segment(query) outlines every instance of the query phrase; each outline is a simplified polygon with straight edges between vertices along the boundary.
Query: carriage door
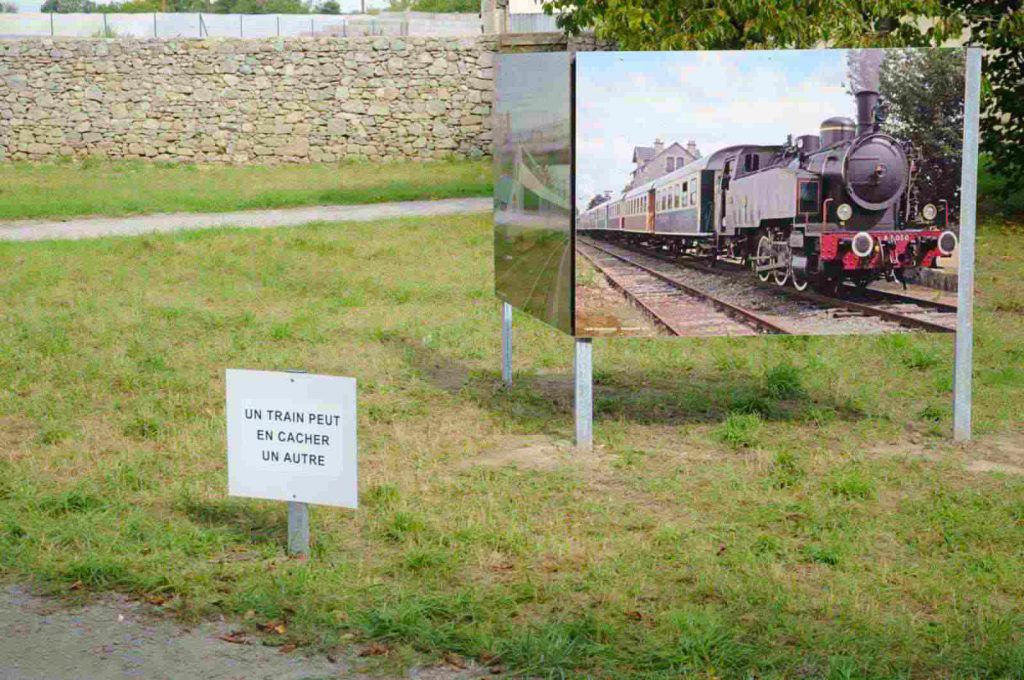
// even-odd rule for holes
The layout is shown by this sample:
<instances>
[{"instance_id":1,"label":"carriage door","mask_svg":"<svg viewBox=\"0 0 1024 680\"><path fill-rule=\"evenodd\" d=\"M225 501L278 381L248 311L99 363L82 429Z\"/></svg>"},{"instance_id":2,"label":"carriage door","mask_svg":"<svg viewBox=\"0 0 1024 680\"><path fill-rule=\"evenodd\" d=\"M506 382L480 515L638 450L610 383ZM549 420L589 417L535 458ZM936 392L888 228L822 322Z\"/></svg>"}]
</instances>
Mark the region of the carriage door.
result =
<instances>
[{"instance_id":1,"label":"carriage door","mask_svg":"<svg viewBox=\"0 0 1024 680\"><path fill-rule=\"evenodd\" d=\"M655 230L655 211L656 205L655 190L651 189L648 193L647 197L646 224L646 231L653 233Z\"/></svg>"},{"instance_id":2,"label":"carriage door","mask_svg":"<svg viewBox=\"0 0 1024 680\"><path fill-rule=\"evenodd\" d=\"M726 206L727 206L729 185L730 183L733 165L731 158L725 164L721 174L720 187L720 195L719 212L717 216L717 221L716 232L726 232L727 213Z\"/></svg>"}]
</instances>

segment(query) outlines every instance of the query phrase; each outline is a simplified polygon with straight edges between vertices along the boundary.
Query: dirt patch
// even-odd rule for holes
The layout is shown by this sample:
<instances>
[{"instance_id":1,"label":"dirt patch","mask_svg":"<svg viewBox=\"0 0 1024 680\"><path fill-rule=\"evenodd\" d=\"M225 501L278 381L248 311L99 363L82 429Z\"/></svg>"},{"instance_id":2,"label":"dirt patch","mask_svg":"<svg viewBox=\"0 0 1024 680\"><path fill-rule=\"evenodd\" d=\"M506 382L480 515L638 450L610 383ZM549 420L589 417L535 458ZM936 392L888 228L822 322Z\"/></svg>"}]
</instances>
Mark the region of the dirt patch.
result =
<instances>
[{"instance_id":1,"label":"dirt patch","mask_svg":"<svg viewBox=\"0 0 1024 680\"><path fill-rule=\"evenodd\" d=\"M37 429L33 421L25 417L13 416L0 416L0 460L7 460L12 462L26 455L28 446L32 444L37 434Z\"/></svg>"},{"instance_id":2,"label":"dirt patch","mask_svg":"<svg viewBox=\"0 0 1024 680\"><path fill-rule=\"evenodd\" d=\"M498 445L463 463L464 468L478 467L493 468L509 467L518 469L552 471L565 467L580 466L587 468L597 467L599 460L597 453L579 450L567 441L554 439L544 435L529 435L527 436L510 436L501 441Z\"/></svg>"},{"instance_id":3,"label":"dirt patch","mask_svg":"<svg viewBox=\"0 0 1024 680\"><path fill-rule=\"evenodd\" d=\"M970 459L966 465L967 470L973 472L997 472L1007 474L1024 475L1024 433L983 436L965 447Z\"/></svg>"},{"instance_id":4,"label":"dirt patch","mask_svg":"<svg viewBox=\"0 0 1024 680\"><path fill-rule=\"evenodd\" d=\"M931 442L911 440L879 445L872 448L871 453L878 455L893 457L921 459L933 462L939 462L945 459L955 460L961 463L966 471L978 473L993 472L1008 474L1024 475L1024 434L1006 434L981 436L964 445L958 446L948 441Z\"/></svg>"},{"instance_id":5,"label":"dirt patch","mask_svg":"<svg viewBox=\"0 0 1024 680\"><path fill-rule=\"evenodd\" d=\"M986 460L972 460L967 463L966 469L971 472L995 472L1007 474L1024 475L1024 468L1018 466Z\"/></svg>"}]
</instances>

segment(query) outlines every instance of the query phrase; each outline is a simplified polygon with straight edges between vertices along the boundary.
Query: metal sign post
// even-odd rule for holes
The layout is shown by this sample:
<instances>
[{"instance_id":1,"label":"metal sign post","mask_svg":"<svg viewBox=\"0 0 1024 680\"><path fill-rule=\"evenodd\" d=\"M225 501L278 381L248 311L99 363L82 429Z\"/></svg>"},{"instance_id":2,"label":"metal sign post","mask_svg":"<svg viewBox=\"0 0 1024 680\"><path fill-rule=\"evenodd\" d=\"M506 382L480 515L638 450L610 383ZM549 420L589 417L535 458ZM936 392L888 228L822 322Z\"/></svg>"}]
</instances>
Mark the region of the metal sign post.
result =
<instances>
[{"instance_id":1,"label":"metal sign post","mask_svg":"<svg viewBox=\"0 0 1024 680\"><path fill-rule=\"evenodd\" d=\"M299 555L308 557L309 553L310 537L308 503L288 501L288 553L292 555Z\"/></svg>"},{"instance_id":2,"label":"metal sign post","mask_svg":"<svg viewBox=\"0 0 1024 680\"><path fill-rule=\"evenodd\" d=\"M303 502L288 501L288 530L287 547L289 555L300 555L308 558L309 552L310 533L308 504ZM287 369L287 373L304 374L308 372L303 369Z\"/></svg>"},{"instance_id":3,"label":"metal sign post","mask_svg":"<svg viewBox=\"0 0 1024 680\"><path fill-rule=\"evenodd\" d=\"M967 65L965 95L964 140L962 165L958 277L957 331L955 337L954 382L954 441L968 441L971 437L973 346L973 312L976 216L981 66L982 49L969 47L966 52Z\"/></svg>"},{"instance_id":4,"label":"metal sign post","mask_svg":"<svg viewBox=\"0 0 1024 680\"><path fill-rule=\"evenodd\" d=\"M502 302L502 379L505 387L510 388L512 384L512 306L507 302Z\"/></svg>"},{"instance_id":5,"label":"metal sign post","mask_svg":"<svg viewBox=\"0 0 1024 680\"><path fill-rule=\"evenodd\" d=\"M575 442L577 448L588 451L592 449L593 443L593 403L592 380L592 342L590 338L575 338L574 370L575 394L574 402L575 420Z\"/></svg>"}]
</instances>

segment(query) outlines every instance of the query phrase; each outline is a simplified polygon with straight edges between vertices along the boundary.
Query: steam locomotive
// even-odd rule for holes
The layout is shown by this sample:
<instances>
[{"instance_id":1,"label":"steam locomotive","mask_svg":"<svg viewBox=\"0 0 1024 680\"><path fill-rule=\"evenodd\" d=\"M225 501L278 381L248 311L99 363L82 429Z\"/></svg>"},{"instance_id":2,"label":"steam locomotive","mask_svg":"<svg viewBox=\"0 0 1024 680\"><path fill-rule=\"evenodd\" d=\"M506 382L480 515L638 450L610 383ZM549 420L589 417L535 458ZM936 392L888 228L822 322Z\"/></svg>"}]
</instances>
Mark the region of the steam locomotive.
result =
<instances>
[{"instance_id":1,"label":"steam locomotive","mask_svg":"<svg viewBox=\"0 0 1024 680\"><path fill-rule=\"evenodd\" d=\"M857 122L843 116L823 120L818 135L803 135L774 146L739 145L725 148L581 213L577 218L577 231L589 235L633 241L675 252L693 251L713 257L727 256L743 260L761 280L805 290L810 285L833 295L846 280L864 286L880 278L902 281L905 269L937 266L936 259L953 254L958 240L949 223L949 198L921 206L914 187L915 169L913 145L882 132L888 109L876 91L857 92Z\"/></svg>"}]
</instances>

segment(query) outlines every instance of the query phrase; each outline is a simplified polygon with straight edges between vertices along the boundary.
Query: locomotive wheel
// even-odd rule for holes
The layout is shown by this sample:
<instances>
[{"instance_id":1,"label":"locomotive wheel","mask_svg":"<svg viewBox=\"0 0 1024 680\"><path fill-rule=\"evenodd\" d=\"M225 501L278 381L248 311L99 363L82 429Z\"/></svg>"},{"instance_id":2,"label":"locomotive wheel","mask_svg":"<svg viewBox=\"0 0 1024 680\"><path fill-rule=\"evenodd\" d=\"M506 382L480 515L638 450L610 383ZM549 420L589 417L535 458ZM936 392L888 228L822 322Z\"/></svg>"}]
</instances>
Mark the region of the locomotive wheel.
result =
<instances>
[{"instance_id":1,"label":"locomotive wheel","mask_svg":"<svg viewBox=\"0 0 1024 680\"><path fill-rule=\"evenodd\" d=\"M802 291L806 290L809 284L809 280L805 277L799 275L794 271L790 270L791 281L795 290Z\"/></svg>"},{"instance_id":2,"label":"locomotive wheel","mask_svg":"<svg viewBox=\"0 0 1024 680\"><path fill-rule=\"evenodd\" d=\"M786 268L781 268L771 271L776 285L783 287L787 284L790 276L790 271Z\"/></svg>"},{"instance_id":3,"label":"locomotive wheel","mask_svg":"<svg viewBox=\"0 0 1024 680\"><path fill-rule=\"evenodd\" d=\"M760 281L767 282L772 274L772 270L758 271L759 267L771 265L773 261L773 255L771 241L767 235L760 237L758 244L756 257L754 258L752 267Z\"/></svg>"}]
</instances>

